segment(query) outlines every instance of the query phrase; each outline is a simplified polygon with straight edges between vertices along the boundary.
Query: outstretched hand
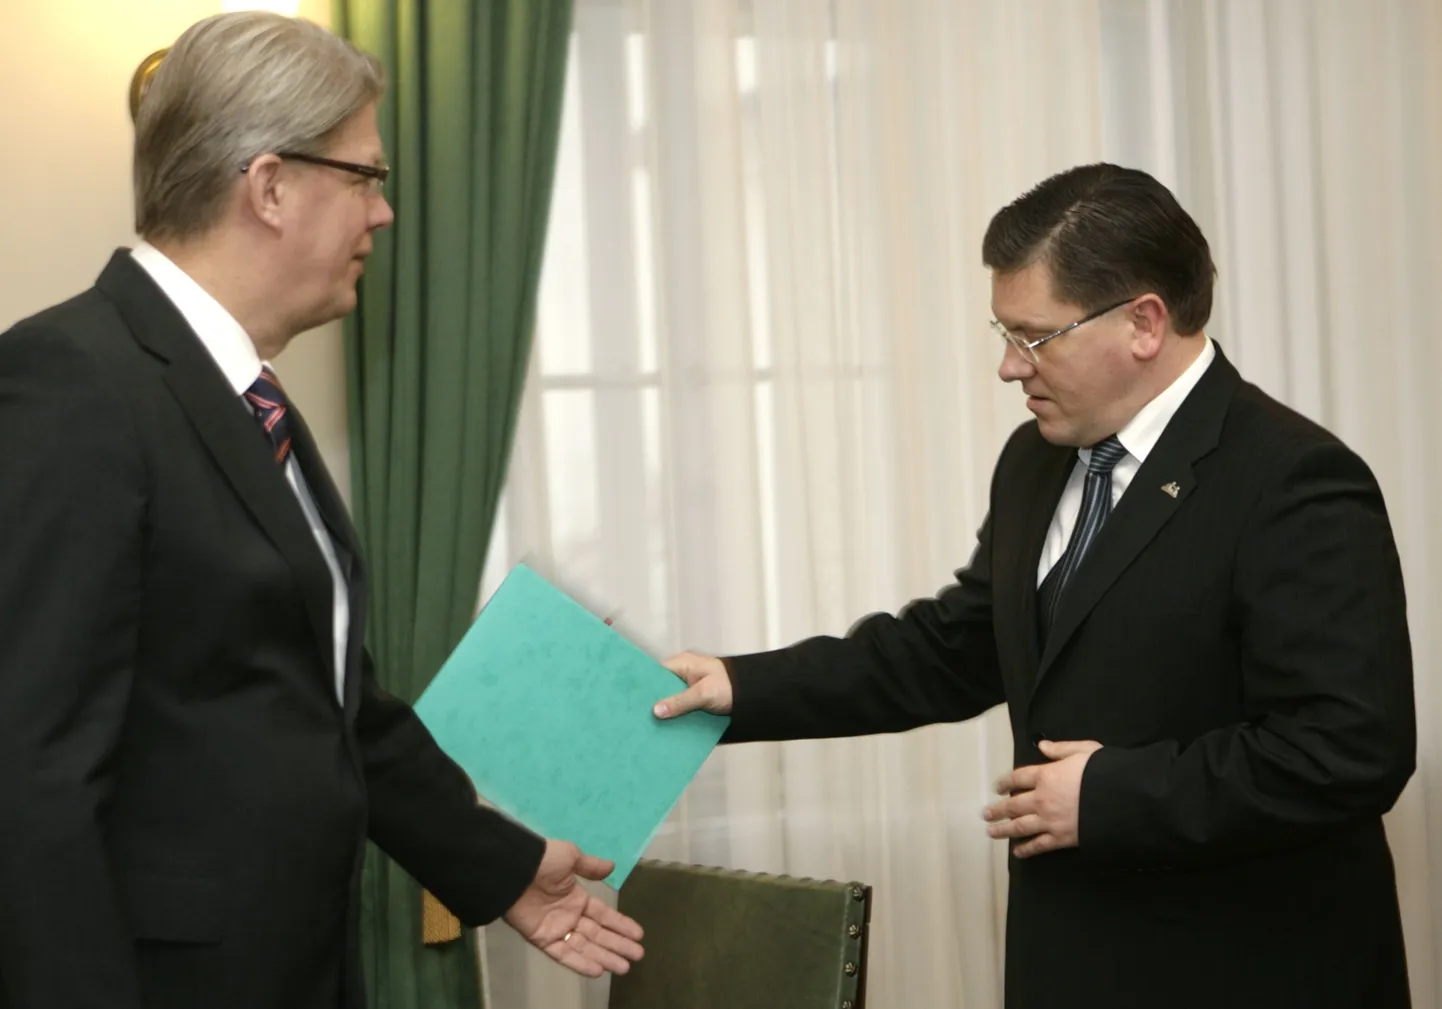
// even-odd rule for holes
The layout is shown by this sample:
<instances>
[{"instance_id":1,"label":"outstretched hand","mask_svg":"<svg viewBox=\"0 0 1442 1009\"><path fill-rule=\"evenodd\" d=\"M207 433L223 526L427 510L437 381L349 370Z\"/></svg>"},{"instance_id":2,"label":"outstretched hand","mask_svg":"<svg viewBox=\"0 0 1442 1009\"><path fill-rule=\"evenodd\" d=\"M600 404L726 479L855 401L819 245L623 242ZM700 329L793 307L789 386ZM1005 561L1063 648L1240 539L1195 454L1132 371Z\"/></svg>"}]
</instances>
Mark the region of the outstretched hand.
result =
<instances>
[{"instance_id":1,"label":"outstretched hand","mask_svg":"<svg viewBox=\"0 0 1442 1009\"><path fill-rule=\"evenodd\" d=\"M615 866L610 862L584 853L569 842L549 840L533 881L505 914L503 919L529 942L562 965L583 976L597 978L604 973L623 974L629 971L630 963L641 958L643 931L638 923L596 898L578 883L577 877L603 881Z\"/></svg>"}]
</instances>

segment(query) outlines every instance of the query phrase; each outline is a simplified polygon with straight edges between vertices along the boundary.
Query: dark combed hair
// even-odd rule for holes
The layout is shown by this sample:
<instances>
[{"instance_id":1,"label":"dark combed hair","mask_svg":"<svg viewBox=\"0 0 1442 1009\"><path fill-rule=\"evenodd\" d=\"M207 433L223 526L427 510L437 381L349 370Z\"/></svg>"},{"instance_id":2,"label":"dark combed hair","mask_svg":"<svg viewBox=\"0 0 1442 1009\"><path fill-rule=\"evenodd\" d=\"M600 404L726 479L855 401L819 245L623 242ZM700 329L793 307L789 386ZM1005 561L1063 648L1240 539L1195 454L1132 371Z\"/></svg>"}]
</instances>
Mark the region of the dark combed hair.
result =
<instances>
[{"instance_id":1,"label":"dark combed hair","mask_svg":"<svg viewBox=\"0 0 1442 1009\"><path fill-rule=\"evenodd\" d=\"M1077 167L1050 177L999 211L991 220L981 247L985 267L1004 274L1041 262L1050 270L1054 296L1091 311L1113 302L1151 292L1160 296L1167 306L1178 334L1199 333L1210 317L1216 271L1205 236L1167 188L1145 172L1104 163Z\"/></svg>"}]
</instances>

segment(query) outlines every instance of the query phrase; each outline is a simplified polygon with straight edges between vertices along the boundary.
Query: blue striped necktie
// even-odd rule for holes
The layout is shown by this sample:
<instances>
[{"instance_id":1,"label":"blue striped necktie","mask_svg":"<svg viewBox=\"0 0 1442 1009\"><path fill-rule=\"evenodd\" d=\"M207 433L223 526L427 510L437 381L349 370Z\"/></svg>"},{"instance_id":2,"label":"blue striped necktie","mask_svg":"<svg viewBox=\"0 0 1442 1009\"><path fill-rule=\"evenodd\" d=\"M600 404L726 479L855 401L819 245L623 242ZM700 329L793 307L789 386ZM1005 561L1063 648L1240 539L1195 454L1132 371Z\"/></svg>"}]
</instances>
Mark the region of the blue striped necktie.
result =
<instances>
[{"instance_id":1,"label":"blue striped necktie","mask_svg":"<svg viewBox=\"0 0 1442 1009\"><path fill-rule=\"evenodd\" d=\"M1112 507L1111 471L1127 453L1115 434L1098 443L1091 449L1085 481L1082 504L1066 550L1048 573L1038 591L1038 616L1043 639L1052 626L1064 587L1075 572L1104 523Z\"/></svg>"},{"instance_id":2,"label":"blue striped necktie","mask_svg":"<svg viewBox=\"0 0 1442 1009\"><path fill-rule=\"evenodd\" d=\"M263 366L261 374L243 394L244 398L270 441L276 463L284 466L291 448L291 431L286 397L274 372L267 366Z\"/></svg>"}]
</instances>

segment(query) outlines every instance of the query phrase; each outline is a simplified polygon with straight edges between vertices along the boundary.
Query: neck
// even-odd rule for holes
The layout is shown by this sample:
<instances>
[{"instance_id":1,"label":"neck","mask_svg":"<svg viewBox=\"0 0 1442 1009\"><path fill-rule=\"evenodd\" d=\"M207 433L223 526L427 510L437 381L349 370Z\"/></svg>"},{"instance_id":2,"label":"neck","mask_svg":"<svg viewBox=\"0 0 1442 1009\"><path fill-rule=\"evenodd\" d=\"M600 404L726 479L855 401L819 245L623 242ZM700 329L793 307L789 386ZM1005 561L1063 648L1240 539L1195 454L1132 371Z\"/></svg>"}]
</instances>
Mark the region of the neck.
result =
<instances>
[{"instance_id":1,"label":"neck","mask_svg":"<svg viewBox=\"0 0 1442 1009\"><path fill-rule=\"evenodd\" d=\"M222 234L213 234L189 240L151 239L151 243L221 305L241 326L249 336L263 361L274 360L294 336L273 296L268 297L262 292L275 290L274 285L267 285L261 270L256 265L265 259L246 252Z\"/></svg>"},{"instance_id":2,"label":"neck","mask_svg":"<svg viewBox=\"0 0 1442 1009\"><path fill-rule=\"evenodd\" d=\"M1128 416L1133 416L1173 384L1199 357L1206 344L1205 334L1198 333L1187 337L1174 336L1167 339L1161 349L1146 367L1141 381L1137 383Z\"/></svg>"},{"instance_id":3,"label":"neck","mask_svg":"<svg viewBox=\"0 0 1442 1009\"><path fill-rule=\"evenodd\" d=\"M1159 395L1169 387L1199 358L1208 341L1204 332L1168 340L1164 344L1162 350L1154 360L1152 383L1153 387L1148 400Z\"/></svg>"}]
</instances>

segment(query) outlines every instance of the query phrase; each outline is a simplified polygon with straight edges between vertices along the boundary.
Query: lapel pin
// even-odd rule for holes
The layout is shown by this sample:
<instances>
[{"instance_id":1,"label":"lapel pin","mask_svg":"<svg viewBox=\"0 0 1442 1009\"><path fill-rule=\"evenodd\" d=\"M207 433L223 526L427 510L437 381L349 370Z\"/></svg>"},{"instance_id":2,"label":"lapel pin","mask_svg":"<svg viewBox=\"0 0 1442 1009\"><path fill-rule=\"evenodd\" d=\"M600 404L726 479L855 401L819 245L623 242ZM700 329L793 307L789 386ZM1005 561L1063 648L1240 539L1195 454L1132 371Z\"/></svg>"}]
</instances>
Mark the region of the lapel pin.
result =
<instances>
[{"instance_id":1,"label":"lapel pin","mask_svg":"<svg viewBox=\"0 0 1442 1009\"><path fill-rule=\"evenodd\" d=\"M1175 482L1170 482L1163 485L1160 489L1174 499L1178 497L1180 489L1179 485Z\"/></svg>"}]
</instances>

